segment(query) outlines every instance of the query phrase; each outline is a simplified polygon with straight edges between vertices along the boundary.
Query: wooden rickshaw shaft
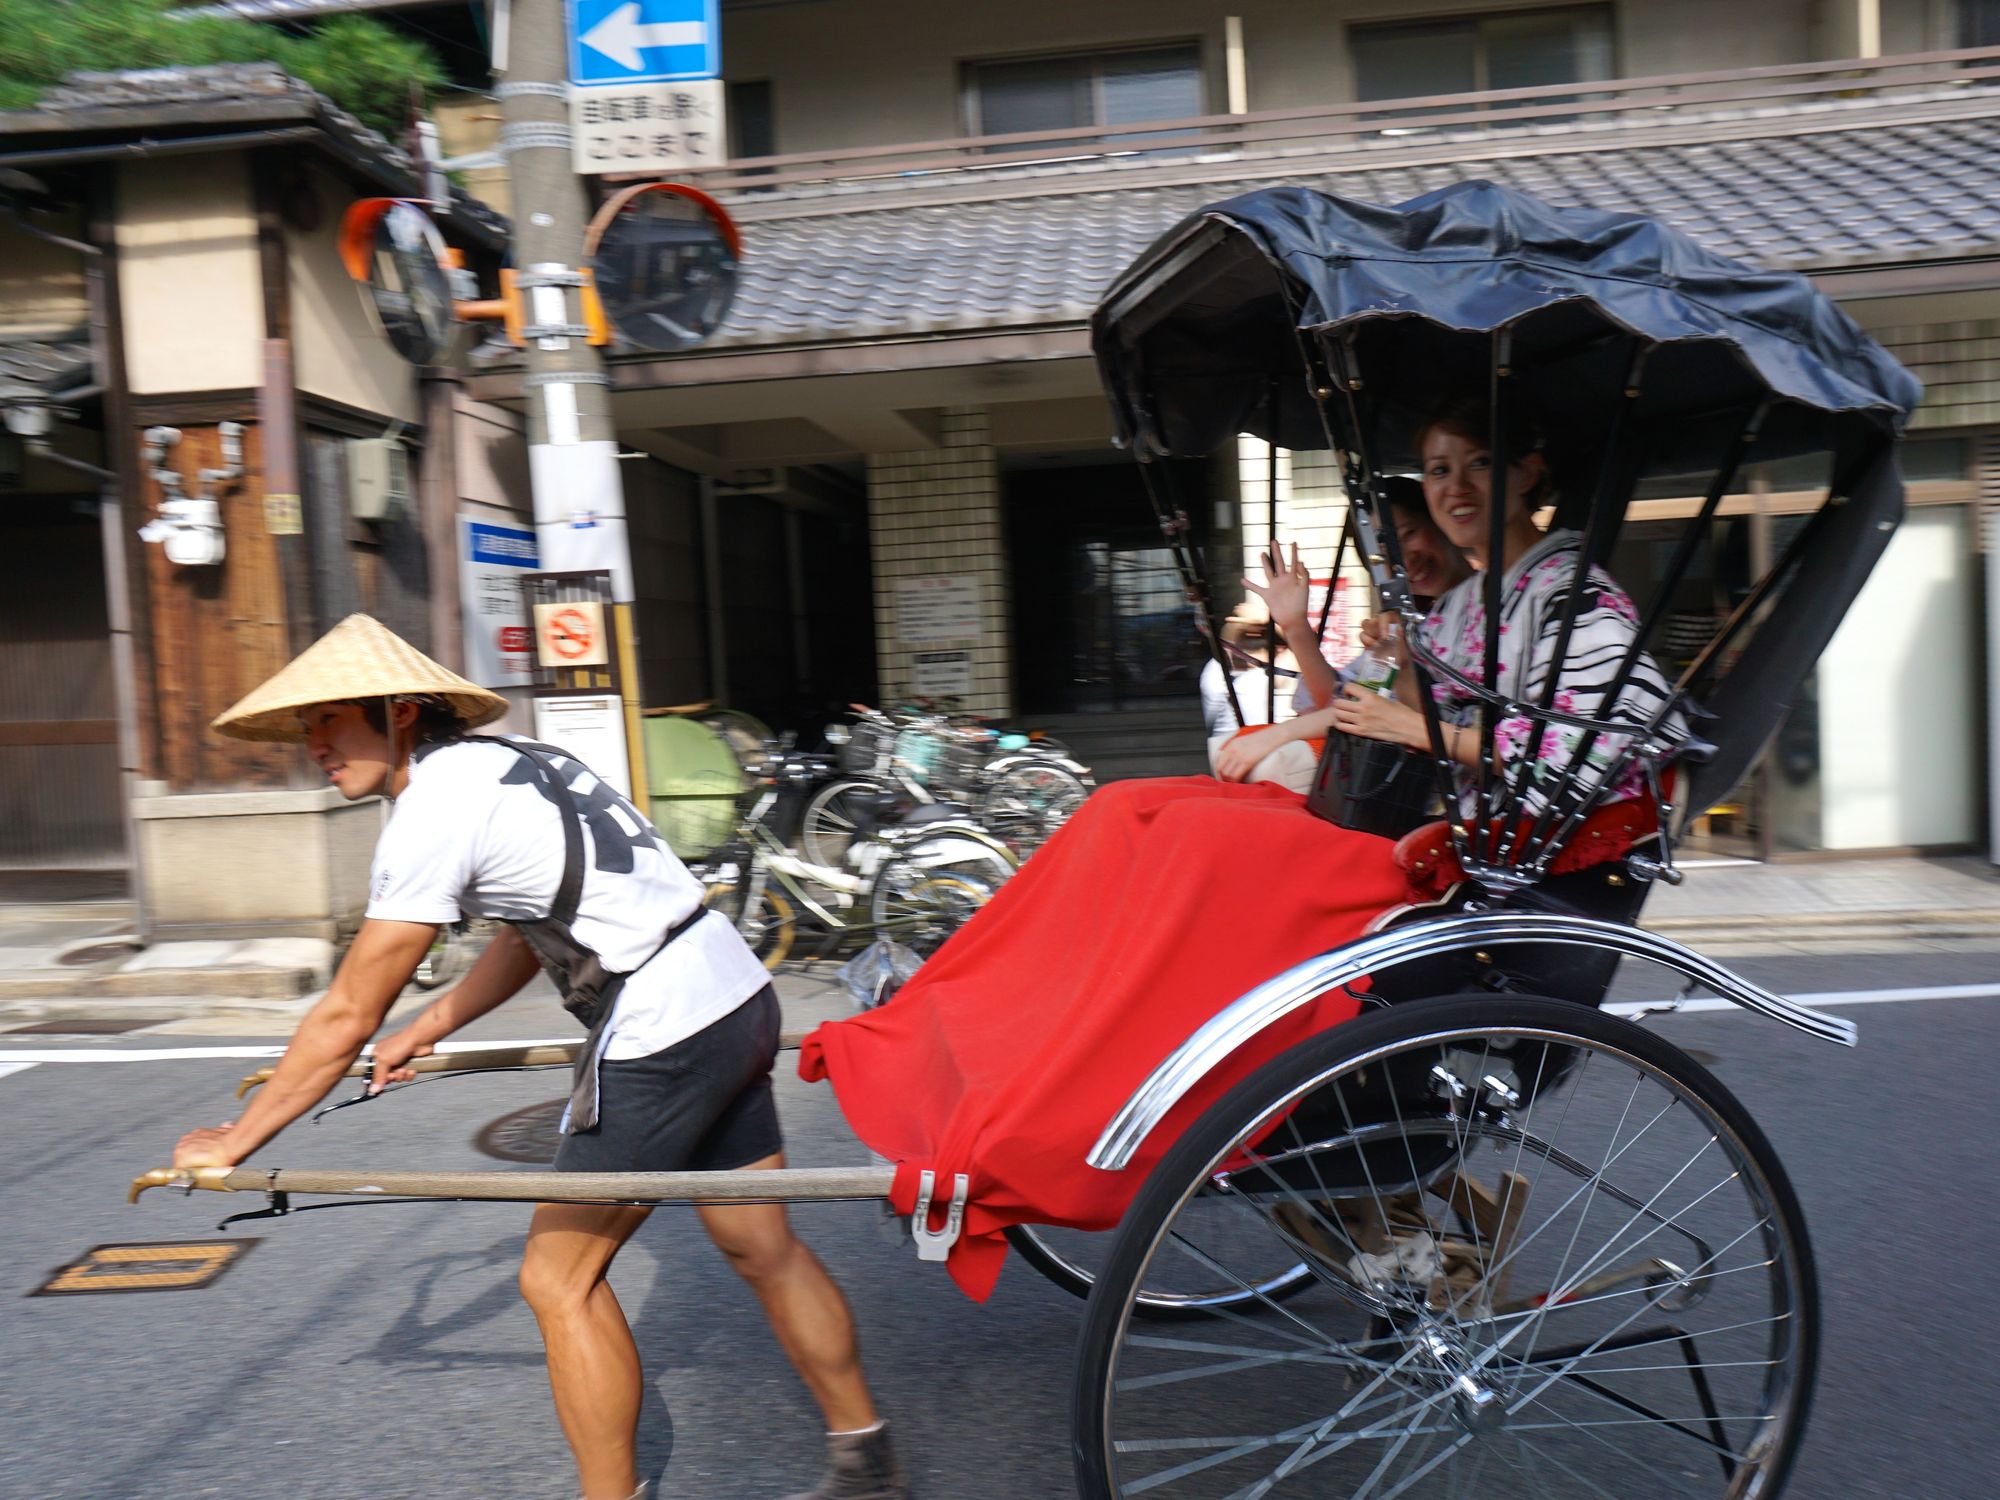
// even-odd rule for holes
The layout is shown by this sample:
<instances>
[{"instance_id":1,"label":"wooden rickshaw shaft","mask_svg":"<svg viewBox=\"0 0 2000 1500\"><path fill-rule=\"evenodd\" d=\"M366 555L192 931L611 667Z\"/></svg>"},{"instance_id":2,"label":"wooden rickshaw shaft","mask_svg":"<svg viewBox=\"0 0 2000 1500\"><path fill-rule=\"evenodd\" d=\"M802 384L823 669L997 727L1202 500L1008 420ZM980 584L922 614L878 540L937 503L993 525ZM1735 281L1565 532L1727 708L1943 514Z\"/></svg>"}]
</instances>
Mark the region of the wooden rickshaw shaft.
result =
<instances>
[{"instance_id":1,"label":"wooden rickshaw shaft","mask_svg":"<svg viewBox=\"0 0 2000 1500\"><path fill-rule=\"evenodd\" d=\"M468 1049L411 1058L403 1067L420 1076L521 1068L570 1066L574 1063L581 1042L571 1042ZM275 1065L266 1066L246 1075L237 1086L236 1097L240 1099L275 1075ZM805 1032L782 1033L777 1048L781 1051L798 1051ZM364 1056L346 1069L344 1077L367 1078L373 1062Z\"/></svg>"},{"instance_id":2,"label":"wooden rickshaw shaft","mask_svg":"<svg viewBox=\"0 0 2000 1500\"><path fill-rule=\"evenodd\" d=\"M748 1170L613 1173L482 1171L276 1169L241 1167L156 1168L133 1179L127 1201L134 1202L149 1187L176 1187L186 1190L351 1196L361 1198L430 1198L500 1202L735 1203L875 1200L889 1197L896 1171L890 1166Z\"/></svg>"}]
</instances>

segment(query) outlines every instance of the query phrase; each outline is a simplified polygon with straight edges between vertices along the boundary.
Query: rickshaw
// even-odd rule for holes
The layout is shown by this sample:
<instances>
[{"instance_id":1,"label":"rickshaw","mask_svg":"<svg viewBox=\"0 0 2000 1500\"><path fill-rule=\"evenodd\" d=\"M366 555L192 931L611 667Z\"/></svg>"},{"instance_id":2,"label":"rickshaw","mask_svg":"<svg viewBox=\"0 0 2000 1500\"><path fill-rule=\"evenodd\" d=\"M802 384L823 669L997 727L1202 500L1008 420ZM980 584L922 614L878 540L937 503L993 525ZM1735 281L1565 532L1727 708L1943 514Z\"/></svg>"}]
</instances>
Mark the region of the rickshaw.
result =
<instances>
[{"instance_id":1,"label":"rickshaw","mask_svg":"<svg viewBox=\"0 0 2000 1500\"><path fill-rule=\"evenodd\" d=\"M1117 1173L1151 1161L1117 1228L1088 1247L1023 1225L1037 1265L1087 1297L1074 1372L1072 1445L1078 1494L1244 1500L1263 1495L1768 1500L1783 1491L1805 1429L1819 1352L1819 1294L1804 1214L1769 1140L1712 1071L1643 1023L1602 1008L1626 958L1825 1041L1853 1045L1852 1025L1798 1005L1636 923L1652 887L1681 880L1673 849L1688 820L1726 796L1750 769L1893 534L1904 506L1894 443L1919 393L1916 382L1798 276L1731 264L1655 223L1468 181L1388 209L1288 186L1212 204L1165 234L1111 285L1093 319L1093 343L1120 437L1142 465L1204 630L1214 626L1188 522L1161 460L1215 453L1246 432L1288 450L1332 450L1352 502L1346 536L1405 625L1432 749L1400 767L1399 859L1412 895L1360 937L1228 998L1192 1036L1161 1039L1160 1060L1071 1170ZM1752 466L1823 455L1828 492L1755 580L1726 600L1668 702L1647 720L1567 714L1554 693L1498 693L1500 569L1484 574L1484 673L1475 681L1424 649L1381 481L1411 467L1407 431L1446 385L1475 386L1489 403L1494 471L1533 421L1564 430L1551 524L1581 535L1561 639L1618 542L1632 493L1649 476L1707 475L1641 606L1619 682L1711 568L1719 533L1746 524L1741 482ZM263 1193L281 1213L294 1193L655 1202L890 1197L899 1173L881 1164L847 1170L639 1175L159 1169L134 1183ZM947 1259L978 1197L926 1170L904 1207L921 1258ZM1444 757L1433 687L1446 677L1478 702L1484 754L1469 787ZM1364 1009L1253 1068L1242 1058L1275 1022L1346 986ZM1331 817L1376 816L1385 792L1333 752L1321 769ZM1491 752L1502 717L1530 721L1531 749L1503 766ZM529 1062L491 1049L420 1060L438 1070ZM1567 757L1536 753L1553 727L1573 730ZM1636 767L1644 795L1614 801L1611 788Z\"/></svg>"}]
</instances>

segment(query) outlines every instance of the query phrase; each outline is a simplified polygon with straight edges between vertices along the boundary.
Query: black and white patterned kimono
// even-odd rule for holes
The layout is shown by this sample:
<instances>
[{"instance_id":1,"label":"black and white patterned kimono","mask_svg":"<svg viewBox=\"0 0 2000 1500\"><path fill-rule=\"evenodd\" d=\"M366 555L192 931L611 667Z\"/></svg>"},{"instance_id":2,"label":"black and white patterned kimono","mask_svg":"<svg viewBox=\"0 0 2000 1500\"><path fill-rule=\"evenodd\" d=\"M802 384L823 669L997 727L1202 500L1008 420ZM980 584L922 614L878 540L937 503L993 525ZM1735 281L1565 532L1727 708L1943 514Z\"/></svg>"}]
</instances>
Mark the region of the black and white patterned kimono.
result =
<instances>
[{"instance_id":1,"label":"black and white patterned kimono","mask_svg":"<svg viewBox=\"0 0 2000 1500\"><path fill-rule=\"evenodd\" d=\"M1550 532L1510 568L1503 579L1498 690L1517 703L1540 705L1552 669L1558 684L1550 706L1557 712L1634 724L1649 723L1671 696L1669 685L1649 655L1641 654L1615 706L1605 702L1637 630L1638 614L1628 595L1600 568L1592 568L1562 662L1553 661L1574 577L1580 534L1567 530ZM1424 646L1469 679L1484 684L1485 575L1476 573L1440 599L1421 629ZM1588 730L1552 723L1544 730L1522 808L1532 816L1546 805L1540 790L1562 775ZM1533 738L1534 722L1524 714L1502 717L1495 730L1495 755L1510 772ZM1632 736L1600 733L1587 752L1579 790L1595 789ZM1435 682L1432 691L1445 722L1477 725L1479 703L1455 683ZM1615 800L1641 795L1643 772L1635 759L1619 773L1611 795ZM1685 736L1685 723L1677 713L1668 718L1661 734L1670 741ZM1468 785L1460 794L1466 813L1476 813L1476 792Z\"/></svg>"}]
</instances>

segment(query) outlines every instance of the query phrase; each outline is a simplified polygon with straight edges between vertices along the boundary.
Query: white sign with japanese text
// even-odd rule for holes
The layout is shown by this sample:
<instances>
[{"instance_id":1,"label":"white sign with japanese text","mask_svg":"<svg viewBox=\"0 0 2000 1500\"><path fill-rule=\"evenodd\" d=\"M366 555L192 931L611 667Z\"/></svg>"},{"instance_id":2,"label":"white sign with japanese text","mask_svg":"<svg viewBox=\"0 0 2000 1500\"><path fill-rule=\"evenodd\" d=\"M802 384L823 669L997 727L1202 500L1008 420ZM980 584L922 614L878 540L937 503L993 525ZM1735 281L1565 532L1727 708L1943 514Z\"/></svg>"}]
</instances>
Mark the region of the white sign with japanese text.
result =
<instances>
[{"instance_id":1,"label":"white sign with japanese text","mask_svg":"<svg viewBox=\"0 0 2000 1500\"><path fill-rule=\"evenodd\" d=\"M973 689L973 669L971 651L948 651L918 652L911 655L911 691L919 697L938 699L962 699L970 696Z\"/></svg>"},{"instance_id":2,"label":"white sign with japanese text","mask_svg":"<svg viewBox=\"0 0 2000 1500\"><path fill-rule=\"evenodd\" d=\"M528 616L522 590L522 577L540 566L535 532L461 514L460 592L466 677L482 686L497 688L529 685L534 680L535 668Z\"/></svg>"},{"instance_id":3,"label":"white sign with japanese text","mask_svg":"<svg viewBox=\"0 0 2000 1500\"><path fill-rule=\"evenodd\" d=\"M604 85L571 91L574 170L580 174L673 172L718 166L729 157L724 114L724 85L719 79L674 83L655 83L620 86Z\"/></svg>"},{"instance_id":4,"label":"white sign with japanese text","mask_svg":"<svg viewBox=\"0 0 2000 1500\"><path fill-rule=\"evenodd\" d=\"M582 761L604 782L629 798L631 791L624 706L617 694L544 696L534 699L535 739L565 751Z\"/></svg>"},{"instance_id":5,"label":"white sign with japanese text","mask_svg":"<svg viewBox=\"0 0 2000 1500\"><path fill-rule=\"evenodd\" d=\"M970 578L942 576L901 580L895 587L897 630L903 643L916 646L975 639L980 635L981 617L978 581Z\"/></svg>"}]
</instances>

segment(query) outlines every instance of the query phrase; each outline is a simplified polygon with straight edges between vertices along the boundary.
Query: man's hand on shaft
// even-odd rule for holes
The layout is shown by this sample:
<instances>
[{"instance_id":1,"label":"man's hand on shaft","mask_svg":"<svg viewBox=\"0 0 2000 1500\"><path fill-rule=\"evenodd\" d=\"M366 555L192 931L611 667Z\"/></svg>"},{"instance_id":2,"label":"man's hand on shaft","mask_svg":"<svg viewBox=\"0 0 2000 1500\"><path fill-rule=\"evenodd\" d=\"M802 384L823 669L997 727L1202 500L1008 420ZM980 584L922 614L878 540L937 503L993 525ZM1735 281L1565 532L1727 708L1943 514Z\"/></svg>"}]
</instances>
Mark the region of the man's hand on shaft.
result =
<instances>
[{"instance_id":1,"label":"man's hand on shaft","mask_svg":"<svg viewBox=\"0 0 2000 1500\"><path fill-rule=\"evenodd\" d=\"M435 938L435 925L365 920L330 987L303 1020L270 1079L249 1101L238 1118L219 1127L200 1128L186 1134L175 1147L175 1166L233 1166L243 1161L293 1120L316 1105L337 1084L382 1021Z\"/></svg>"},{"instance_id":2,"label":"man's hand on shaft","mask_svg":"<svg viewBox=\"0 0 2000 1500\"><path fill-rule=\"evenodd\" d=\"M369 1078L368 1091L372 1094L381 1092L388 1084L413 1081L417 1075L405 1066L412 1058L433 1055L434 1046L417 1035L418 1025L414 1023L402 1030L374 1042L371 1054L372 1069Z\"/></svg>"},{"instance_id":3,"label":"man's hand on shaft","mask_svg":"<svg viewBox=\"0 0 2000 1500\"><path fill-rule=\"evenodd\" d=\"M235 1122L227 1121L215 1128L199 1128L185 1134L175 1147L172 1166L179 1167L235 1166L244 1153L232 1150L230 1144L230 1128Z\"/></svg>"}]
</instances>

